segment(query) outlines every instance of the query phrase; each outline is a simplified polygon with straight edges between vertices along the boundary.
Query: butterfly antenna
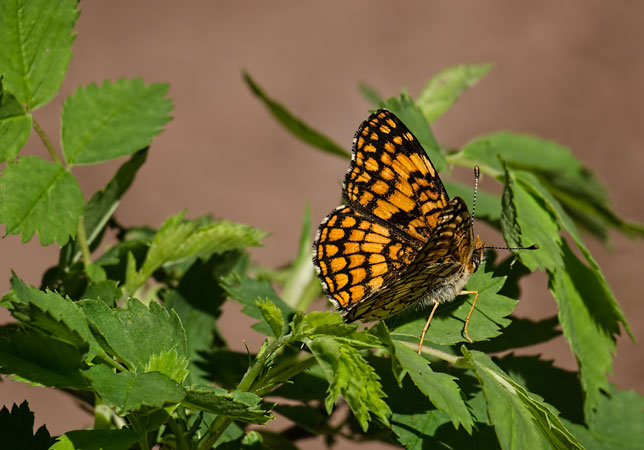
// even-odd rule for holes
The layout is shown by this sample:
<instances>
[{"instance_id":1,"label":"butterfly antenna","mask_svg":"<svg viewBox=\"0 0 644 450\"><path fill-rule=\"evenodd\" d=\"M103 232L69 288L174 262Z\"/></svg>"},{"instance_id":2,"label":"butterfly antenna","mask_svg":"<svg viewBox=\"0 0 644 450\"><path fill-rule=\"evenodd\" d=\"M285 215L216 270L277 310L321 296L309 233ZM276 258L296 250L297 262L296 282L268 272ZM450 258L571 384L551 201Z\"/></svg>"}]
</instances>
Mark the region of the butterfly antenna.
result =
<instances>
[{"instance_id":1,"label":"butterfly antenna","mask_svg":"<svg viewBox=\"0 0 644 450\"><path fill-rule=\"evenodd\" d=\"M478 165L474 167L474 174L475 178L474 183L474 187L473 200L472 207L471 222L471 226L473 229L475 215L478 186L480 171L479 167Z\"/></svg>"},{"instance_id":2,"label":"butterfly antenna","mask_svg":"<svg viewBox=\"0 0 644 450\"><path fill-rule=\"evenodd\" d=\"M540 247L536 244L534 244L528 247L507 247L489 246L485 246L484 249L486 250L490 249L501 250L536 250Z\"/></svg>"}]
</instances>

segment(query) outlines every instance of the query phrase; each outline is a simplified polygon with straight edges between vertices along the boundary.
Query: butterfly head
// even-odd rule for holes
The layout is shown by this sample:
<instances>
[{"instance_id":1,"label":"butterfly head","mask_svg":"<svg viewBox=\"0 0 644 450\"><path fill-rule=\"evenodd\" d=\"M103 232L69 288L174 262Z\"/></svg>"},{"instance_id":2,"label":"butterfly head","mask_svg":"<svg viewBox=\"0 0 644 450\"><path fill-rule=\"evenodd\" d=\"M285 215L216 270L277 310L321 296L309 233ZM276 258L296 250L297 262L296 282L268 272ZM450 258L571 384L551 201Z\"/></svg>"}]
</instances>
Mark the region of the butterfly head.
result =
<instances>
[{"instance_id":1,"label":"butterfly head","mask_svg":"<svg viewBox=\"0 0 644 450\"><path fill-rule=\"evenodd\" d=\"M476 236L475 247L472 256L472 260L474 267L474 273L478 269L479 265L484 261L485 257L485 244L481 240L479 236Z\"/></svg>"}]
</instances>

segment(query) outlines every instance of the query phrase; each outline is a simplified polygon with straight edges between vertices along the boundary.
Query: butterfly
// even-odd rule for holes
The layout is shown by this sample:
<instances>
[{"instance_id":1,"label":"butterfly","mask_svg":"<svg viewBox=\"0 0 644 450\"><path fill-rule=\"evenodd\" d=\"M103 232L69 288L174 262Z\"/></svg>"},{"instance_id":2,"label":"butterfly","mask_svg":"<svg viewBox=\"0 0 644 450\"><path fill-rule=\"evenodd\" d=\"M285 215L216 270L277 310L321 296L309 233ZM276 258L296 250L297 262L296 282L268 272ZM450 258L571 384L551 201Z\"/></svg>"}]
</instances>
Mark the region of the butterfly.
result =
<instances>
[{"instance_id":1,"label":"butterfly","mask_svg":"<svg viewBox=\"0 0 644 450\"><path fill-rule=\"evenodd\" d=\"M464 335L471 342L467 329L470 317L478 299L478 291L463 290L466 283L482 262L485 246L478 236L474 236L472 218L464 201L458 197L450 199L433 165L418 141L405 125L390 111L380 108L359 126L353 142L352 159L342 188L344 204L334 209L320 224L313 246L313 261L325 294L343 314L347 322L360 321L368 322L388 318L411 307L434 305L422 334L418 350L420 355L425 336L438 305L450 301L460 294L475 294L474 300L464 326Z\"/></svg>"}]
</instances>

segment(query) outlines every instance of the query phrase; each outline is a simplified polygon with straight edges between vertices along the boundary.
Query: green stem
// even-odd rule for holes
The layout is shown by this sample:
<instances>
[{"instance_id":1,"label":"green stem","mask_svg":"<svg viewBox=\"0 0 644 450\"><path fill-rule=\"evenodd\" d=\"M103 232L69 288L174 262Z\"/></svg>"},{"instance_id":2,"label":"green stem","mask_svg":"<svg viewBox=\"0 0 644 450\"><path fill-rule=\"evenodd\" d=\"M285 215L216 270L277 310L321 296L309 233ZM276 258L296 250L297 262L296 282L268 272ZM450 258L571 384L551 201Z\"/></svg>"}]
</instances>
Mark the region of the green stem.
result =
<instances>
[{"instance_id":1,"label":"green stem","mask_svg":"<svg viewBox=\"0 0 644 450\"><path fill-rule=\"evenodd\" d=\"M453 355L443 351L427 346L423 346L422 351L423 354L429 355L445 361L454 365L462 367L470 368L470 366L463 357ZM418 345L413 343L399 341L404 345L415 350L418 350Z\"/></svg>"},{"instance_id":2,"label":"green stem","mask_svg":"<svg viewBox=\"0 0 644 450\"><path fill-rule=\"evenodd\" d=\"M84 217L80 216L78 221L77 230L77 241L81 249L84 266L87 269L90 264L92 264L90 252L86 236L84 225Z\"/></svg>"},{"instance_id":3,"label":"green stem","mask_svg":"<svg viewBox=\"0 0 644 450\"><path fill-rule=\"evenodd\" d=\"M174 418L170 416L168 423L175 437L176 450L189 450L190 447L185 435Z\"/></svg>"},{"instance_id":4,"label":"green stem","mask_svg":"<svg viewBox=\"0 0 644 450\"><path fill-rule=\"evenodd\" d=\"M40 125L32 115L33 127L35 131L42 141L53 160L58 163L63 164L56 150L51 141L46 134Z\"/></svg>"},{"instance_id":5,"label":"green stem","mask_svg":"<svg viewBox=\"0 0 644 450\"><path fill-rule=\"evenodd\" d=\"M275 384L285 381L302 372L314 366L317 362L314 356L309 356L309 357L299 361L294 364L290 364L281 368L276 368L272 376L267 377L268 381L265 386L254 391L255 394L261 397L265 396L273 389Z\"/></svg>"},{"instance_id":6,"label":"green stem","mask_svg":"<svg viewBox=\"0 0 644 450\"><path fill-rule=\"evenodd\" d=\"M139 436L138 442L141 450L151 450L147 439L147 434L142 427L139 426L138 420L136 416L133 414L128 416L129 422L133 429Z\"/></svg>"}]
</instances>

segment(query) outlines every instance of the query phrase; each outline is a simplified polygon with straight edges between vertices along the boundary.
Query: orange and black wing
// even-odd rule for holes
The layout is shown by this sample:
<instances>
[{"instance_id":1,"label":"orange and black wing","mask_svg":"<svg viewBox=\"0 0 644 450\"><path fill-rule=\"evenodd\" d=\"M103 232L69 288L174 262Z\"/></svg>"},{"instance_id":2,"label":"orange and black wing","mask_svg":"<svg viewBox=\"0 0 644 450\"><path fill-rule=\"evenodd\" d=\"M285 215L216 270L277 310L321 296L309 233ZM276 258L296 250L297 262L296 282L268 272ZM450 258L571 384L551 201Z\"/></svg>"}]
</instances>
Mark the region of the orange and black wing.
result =
<instances>
[{"instance_id":1,"label":"orange and black wing","mask_svg":"<svg viewBox=\"0 0 644 450\"><path fill-rule=\"evenodd\" d=\"M440 178L419 142L402 122L390 111L382 109L372 114L359 128L354 139L352 159L349 170L345 178L343 191L347 204L364 215L372 216L404 234L407 239L420 245L428 240L437 224L438 217L449 199Z\"/></svg>"},{"instance_id":2,"label":"orange and black wing","mask_svg":"<svg viewBox=\"0 0 644 450\"><path fill-rule=\"evenodd\" d=\"M348 206L340 206L330 213L321 224L314 243L314 253L313 260L326 295L333 301L337 308L347 312L398 278L402 270L412 262L417 251L387 227L373 221L370 217L362 215Z\"/></svg>"},{"instance_id":3,"label":"orange and black wing","mask_svg":"<svg viewBox=\"0 0 644 450\"><path fill-rule=\"evenodd\" d=\"M472 258L473 240L470 222L470 215L462 198L456 197L450 201L438 217L438 223L434 233L430 239L398 276L390 283L352 307L345 315L348 321L362 320L366 322L387 318L422 302L443 301L435 296L447 285L455 279L464 276L466 272L473 273Z\"/></svg>"}]
</instances>

